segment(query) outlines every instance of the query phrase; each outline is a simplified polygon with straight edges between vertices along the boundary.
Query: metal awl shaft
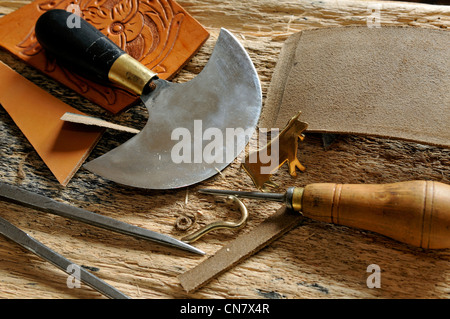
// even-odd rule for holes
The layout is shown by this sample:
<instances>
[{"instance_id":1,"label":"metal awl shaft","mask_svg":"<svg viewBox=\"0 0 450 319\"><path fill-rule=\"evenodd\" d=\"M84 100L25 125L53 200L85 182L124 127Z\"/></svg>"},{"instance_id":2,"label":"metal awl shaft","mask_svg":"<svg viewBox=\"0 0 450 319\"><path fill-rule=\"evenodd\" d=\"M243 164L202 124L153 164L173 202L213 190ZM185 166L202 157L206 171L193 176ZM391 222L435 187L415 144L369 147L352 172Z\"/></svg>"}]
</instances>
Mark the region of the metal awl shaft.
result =
<instances>
[{"instance_id":1,"label":"metal awl shaft","mask_svg":"<svg viewBox=\"0 0 450 319\"><path fill-rule=\"evenodd\" d=\"M77 279L106 296L115 299L131 299L129 297L94 275L93 275L81 267L76 265L61 255L55 252L4 219L0 217L0 234L1 234L15 242L24 248L32 252L38 256L46 260L70 275L73 275L69 270L69 266L78 266L80 278Z\"/></svg>"},{"instance_id":2,"label":"metal awl shaft","mask_svg":"<svg viewBox=\"0 0 450 319\"><path fill-rule=\"evenodd\" d=\"M303 192L303 188L299 187L290 187L283 193L274 193L256 192L236 191L230 190L208 189L200 189L199 192L206 194L224 196L233 196L245 198L264 200L280 202L284 203L289 209L293 209L299 211L301 208L301 200Z\"/></svg>"},{"instance_id":3,"label":"metal awl shaft","mask_svg":"<svg viewBox=\"0 0 450 319\"><path fill-rule=\"evenodd\" d=\"M122 222L118 220L88 211L83 209L58 202L44 196L30 192L20 188L0 182L0 198L5 200L23 205L34 209L83 222L94 226L110 230L116 232L159 243L160 244L181 249L198 254L204 255L204 252L182 241L163 234L159 233Z\"/></svg>"}]
</instances>

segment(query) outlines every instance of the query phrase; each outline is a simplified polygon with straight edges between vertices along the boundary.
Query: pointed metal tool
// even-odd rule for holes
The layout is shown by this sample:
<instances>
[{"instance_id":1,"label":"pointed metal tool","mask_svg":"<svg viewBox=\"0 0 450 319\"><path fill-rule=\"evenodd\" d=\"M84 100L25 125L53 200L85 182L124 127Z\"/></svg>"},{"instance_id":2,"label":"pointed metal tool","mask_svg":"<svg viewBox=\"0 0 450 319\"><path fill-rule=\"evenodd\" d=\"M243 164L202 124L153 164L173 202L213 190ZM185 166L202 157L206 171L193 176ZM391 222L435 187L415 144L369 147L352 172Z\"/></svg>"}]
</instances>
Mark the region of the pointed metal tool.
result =
<instances>
[{"instance_id":1,"label":"pointed metal tool","mask_svg":"<svg viewBox=\"0 0 450 319\"><path fill-rule=\"evenodd\" d=\"M1 234L28 250L51 263L68 274L73 275L70 269L74 269L74 265L79 271L79 280L94 289L98 291L109 298L118 299L131 299L129 297L89 272L64 257L30 236L26 233L4 219L0 217L0 234Z\"/></svg>"},{"instance_id":2,"label":"pointed metal tool","mask_svg":"<svg viewBox=\"0 0 450 319\"><path fill-rule=\"evenodd\" d=\"M216 174L227 166L242 152L255 131L262 107L262 90L256 70L249 56L243 47L231 33L222 28L210 59L200 74L187 83L173 83L160 79L151 71L120 49L104 35L82 18L79 28L68 28L66 22L71 14L63 10L50 10L43 14L36 23L36 37L45 50L53 55L59 63L84 76L104 82L112 83L140 96L149 113L149 119L142 131L123 144L88 163L84 167L94 173L119 184L148 189L170 189L183 187L200 182Z\"/></svg>"},{"instance_id":3,"label":"pointed metal tool","mask_svg":"<svg viewBox=\"0 0 450 319\"><path fill-rule=\"evenodd\" d=\"M88 211L80 208L61 203L41 195L30 192L15 186L0 182L0 198L5 200L38 210L45 212L72 219L98 227L139 238L155 242L163 245L177 248L204 256L204 252L184 242L166 235L125 223L115 219Z\"/></svg>"}]
</instances>

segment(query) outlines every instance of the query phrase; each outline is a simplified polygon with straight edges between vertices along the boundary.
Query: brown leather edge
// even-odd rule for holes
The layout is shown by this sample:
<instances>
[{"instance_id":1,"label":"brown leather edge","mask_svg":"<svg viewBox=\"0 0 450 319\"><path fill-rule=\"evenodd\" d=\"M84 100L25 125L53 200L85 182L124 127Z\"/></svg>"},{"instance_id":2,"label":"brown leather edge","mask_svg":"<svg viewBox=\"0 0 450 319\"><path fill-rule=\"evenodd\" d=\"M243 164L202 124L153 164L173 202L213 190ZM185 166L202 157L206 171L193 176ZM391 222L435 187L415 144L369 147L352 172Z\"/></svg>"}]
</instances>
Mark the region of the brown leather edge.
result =
<instances>
[{"instance_id":1,"label":"brown leather edge","mask_svg":"<svg viewBox=\"0 0 450 319\"><path fill-rule=\"evenodd\" d=\"M281 108L284 90L290 69L292 68L292 62L295 56L295 50L303 32L299 32L292 35L286 40L281 49L278 61L274 69L272 80L269 87L267 97L261 117L259 127L270 129L275 127L275 124ZM277 76L279 75L286 75L284 76Z\"/></svg>"},{"instance_id":2,"label":"brown leather edge","mask_svg":"<svg viewBox=\"0 0 450 319\"><path fill-rule=\"evenodd\" d=\"M64 122L60 118L65 112L82 113L63 102L39 87L16 72L6 64L0 62L0 79L9 85L0 90L0 103L20 130L61 185L66 186L70 180L78 170L96 145L104 132L103 128L94 127Z\"/></svg>"}]
</instances>

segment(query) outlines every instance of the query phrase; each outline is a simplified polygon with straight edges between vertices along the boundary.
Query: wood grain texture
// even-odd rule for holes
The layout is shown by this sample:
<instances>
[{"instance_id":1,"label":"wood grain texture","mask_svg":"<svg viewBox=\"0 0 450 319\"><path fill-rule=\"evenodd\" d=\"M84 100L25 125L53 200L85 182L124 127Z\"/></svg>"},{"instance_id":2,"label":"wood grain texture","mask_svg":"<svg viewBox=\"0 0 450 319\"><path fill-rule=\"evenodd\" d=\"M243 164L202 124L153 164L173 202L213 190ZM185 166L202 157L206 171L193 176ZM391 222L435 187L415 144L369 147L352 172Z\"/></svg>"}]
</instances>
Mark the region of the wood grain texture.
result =
<instances>
[{"instance_id":1,"label":"wood grain texture","mask_svg":"<svg viewBox=\"0 0 450 319\"><path fill-rule=\"evenodd\" d=\"M0 215L73 261L88 267L98 276L134 298L392 298L450 298L450 254L448 250L428 251L404 245L374 233L309 220L259 252L215 279L193 294L185 293L176 277L198 264L238 236L235 231L223 230L206 235L195 245L207 253L205 257L194 256L57 217L35 212L12 204L0 203ZM81 169L66 188L59 186L4 110L0 109L1 118L0 127L0 175L3 180L68 203L140 226L179 237L185 234L174 227L177 216L188 214L196 214L196 228L218 219L235 218L239 214L217 199L195 193L197 189L209 187L245 190L254 190L252 182L239 167L237 160L215 177L187 189L168 191L146 191L123 187L99 178ZM369 2L269 0L227 1L199 0L184 0L178 2L211 33L211 37L174 80L179 83L189 80L201 71L211 53L221 27L225 27L235 34L248 51L258 70L265 98L282 43L294 32L310 28L364 24L367 20ZM325 152L319 135L308 134L299 147L298 158L307 169L292 179L285 166L272 177L281 187L300 186L315 182L356 183L384 183L421 179L450 183L450 153L448 149L371 137L342 136ZM7 240L0 239L0 298L103 298L90 288L70 289L66 287L66 275ZM139 106L114 118L96 106L25 65L5 52L0 52L0 59L26 77L80 111L128 126L142 127L148 114ZM381 5L380 14L382 25L406 25L435 28L448 28L450 24L449 7L397 2L374 2ZM248 232L279 208L278 204L246 200L250 215L247 226L238 232ZM92 155L91 160L129 138L129 134L107 131ZM369 274L366 267L376 263L381 269L381 288L368 288L366 282ZM28 2L0 1L0 12L9 13Z\"/></svg>"}]
</instances>

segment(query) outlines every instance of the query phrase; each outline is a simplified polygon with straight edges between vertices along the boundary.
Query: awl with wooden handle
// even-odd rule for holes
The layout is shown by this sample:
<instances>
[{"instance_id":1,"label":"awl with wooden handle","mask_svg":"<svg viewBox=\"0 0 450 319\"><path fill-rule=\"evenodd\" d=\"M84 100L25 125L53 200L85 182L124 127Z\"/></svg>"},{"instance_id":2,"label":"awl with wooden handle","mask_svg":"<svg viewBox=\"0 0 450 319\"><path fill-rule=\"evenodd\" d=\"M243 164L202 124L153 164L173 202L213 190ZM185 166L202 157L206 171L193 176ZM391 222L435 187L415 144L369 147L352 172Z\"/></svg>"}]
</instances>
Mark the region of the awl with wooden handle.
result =
<instances>
[{"instance_id":1,"label":"awl with wooden handle","mask_svg":"<svg viewBox=\"0 0 450 319\"><path fill-rule=\"evenodd\" d=\"M408 181L388 184L351 184L317 183L311 184L304 187L291 187L284 193L244 192L227 190L203 189L198 192L217 195L231 195L248 198L271 200L285 203L287 207L300 212L306 217L317 220L372 231L411 245L428 249L439 249L450 248L450 186L439 182L429 181Z\"/></svg>"}]
</instances>

